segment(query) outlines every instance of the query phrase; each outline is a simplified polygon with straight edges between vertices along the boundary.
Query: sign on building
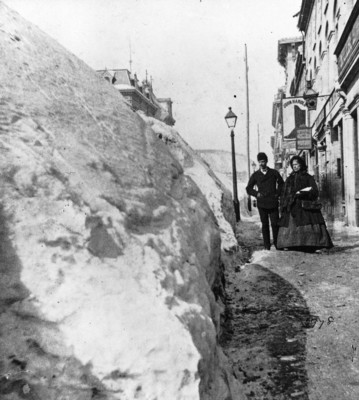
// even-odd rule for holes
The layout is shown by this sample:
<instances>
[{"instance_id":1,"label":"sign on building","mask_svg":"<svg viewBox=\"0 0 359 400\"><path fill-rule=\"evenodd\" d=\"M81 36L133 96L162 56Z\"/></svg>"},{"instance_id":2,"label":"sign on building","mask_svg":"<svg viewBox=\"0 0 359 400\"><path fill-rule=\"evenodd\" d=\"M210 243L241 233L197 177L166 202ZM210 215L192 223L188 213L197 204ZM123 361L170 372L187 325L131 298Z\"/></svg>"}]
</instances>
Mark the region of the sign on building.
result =
<instances>
[{"instance_id":1,"label":"sign on building","mask_svg":"<svg viewBox=\"0 0 359 400\"><path fill-rule=\"evenodd\" d=\"M284 142L283 140L282 148L288 150L296 150L296 140L285 140Z\"/></svg>"},{"instance_id":2,"label":"sign on building","mask_svg":"<svg viewBox=\"0 0 359 400\"><path fill-rule=\"evenodd\" d=\"M283 132L284 140L293 139L295 140L297 136L297 129L301 127L306 126L307 116L307 109L305 101L302 97L294 97L290 98L285 98L282 100L283 122Z\"/></svg>"},{"instance_id":3,"label":"sign on building","mask_svg":"<svg viewBox=\"0 0 359 400\"><path fill-rule=\"evenodd\" d=\"M307 127L303 127L301 128L297 128L296 147L297 150L311 150L312 148L312 132L311 128Z\"/></svg>"}]
</instances>

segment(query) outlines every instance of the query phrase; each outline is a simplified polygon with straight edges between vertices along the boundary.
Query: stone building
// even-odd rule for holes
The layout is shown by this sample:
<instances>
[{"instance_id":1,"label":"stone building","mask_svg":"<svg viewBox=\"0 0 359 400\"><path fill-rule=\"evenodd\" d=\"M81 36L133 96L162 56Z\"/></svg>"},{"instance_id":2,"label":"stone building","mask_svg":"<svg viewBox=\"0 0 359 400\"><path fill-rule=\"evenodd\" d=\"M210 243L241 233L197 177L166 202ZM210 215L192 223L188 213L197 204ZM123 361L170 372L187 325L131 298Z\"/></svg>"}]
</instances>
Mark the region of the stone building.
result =
<instances>
[{"instance_id":1,"label":"stone building","mask_svg":"<svg viewBox=\"0 0 359 400\"><path fill-rule=\"evenodd\" d=\"M359 153L358 149L359 145L358 134L359 79L359 1L356 1L349 11L347 21L342 32L338 39L334 52L337 60L338 76L338 92L341 97L343 106L342 107L340 120L337 124L339 132L339 137L342 144L342 154L344 173L343 192L346 209L347 207L346 217L351 225L359 226ZM324 121L329 123L332 121Z\"/></svg>"},{"instance_id":2,"label":"stone building","mask_svg":"<svg viewBox=\"0 0 359 400\"><path fill-rule=\"evenodd\" d=\"M310 95L315 100L313 104L305 103L307 107L305 129L311 132L311 146L302 150L296 145L295 152L306 159L310 173L314 174L320 188L321 198L328 219L342 221L349 225L359 226L359 151L358 128L359 84L358 80L359 70L359 1L351 0L344 2L336 0L302 0L297 26L302 35L302 51L297 52L294 73L290 70L291 80L286 83L285 95L306 100L304 95Z\"/></svg>"},{"instance_id":3,"label":"stone building","mask_svg":"<svg viewBox=\"0 0 359 400\"><path fill-rule=\"evenodd\" d=\"M170 98L158 98L154 95L152 85L147 79L147 78L140 83L136 74L132 74L128 69L106 69L96 71L101 78L103 78L113 85L124 96L128 103L134 111L142 110L147 115L158 119L164 122L168 125L172 126L176 123L172 113L172 102Z\"/></svg>"},{"instance_id":4,"label":"stone building","mask_svg":"<svg viewBox=\"0 0 359 400\"><path fill-rule=\"evenodd\" d=\"M281 174L285 178L287 174L288 161L292 155L296 154L295 140L289 140L288 138L284 138L283 121L283 100L291 98L291 94L290 90L295 80L295 74L297 61L301 59L302 45L302 38L298 37L294 38L286 38L278 41L278 62L285 70L285 81L284 86L278 89L278 93L275 96L272 109L272 124L274 131L273 147L275 167Z\"/></svg>"}]
</instances>

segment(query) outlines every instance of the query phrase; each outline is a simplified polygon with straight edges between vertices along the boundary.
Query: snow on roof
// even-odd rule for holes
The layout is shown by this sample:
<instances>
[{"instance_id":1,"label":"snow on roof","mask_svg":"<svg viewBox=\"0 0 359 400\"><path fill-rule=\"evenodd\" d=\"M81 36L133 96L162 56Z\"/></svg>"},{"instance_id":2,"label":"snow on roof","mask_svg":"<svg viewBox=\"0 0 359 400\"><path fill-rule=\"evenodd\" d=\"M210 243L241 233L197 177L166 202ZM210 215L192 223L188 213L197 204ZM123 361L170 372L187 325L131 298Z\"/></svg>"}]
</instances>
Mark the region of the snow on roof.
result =
<instances>
[{"instance_id":1,"label":"snow on roof","mask_svg":"<svg viewBox=\"0 0 359 400\"><path fill-rule=\"evenodd\" d=\"M135 89L134 87L128 84L115 84L114 87L119 90L131 89Z\"/></svg>"}]
</instances>

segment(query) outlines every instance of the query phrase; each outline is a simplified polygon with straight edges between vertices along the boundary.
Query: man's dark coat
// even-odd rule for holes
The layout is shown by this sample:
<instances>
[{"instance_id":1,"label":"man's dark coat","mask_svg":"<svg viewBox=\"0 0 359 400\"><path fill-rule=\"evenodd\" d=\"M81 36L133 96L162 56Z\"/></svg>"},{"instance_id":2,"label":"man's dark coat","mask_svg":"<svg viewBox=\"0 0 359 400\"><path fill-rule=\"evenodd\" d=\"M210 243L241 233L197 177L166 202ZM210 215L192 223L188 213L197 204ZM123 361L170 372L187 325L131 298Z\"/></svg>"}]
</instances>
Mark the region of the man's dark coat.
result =
<instances>
[{"instance_id":1,"label":"man's dark coat","mask_svg":"<svg viewBox=\"0 0 359 400\"><path fill-rule=\"evenodd\" d=\"M262 208L271 209L278 207L278 199L281 193L284 182L278 171L274 169L267 167L267 173L263 174L260 170L258 170L252 174L247 185L246 190L248 194L257 198L257 204L258 208ZM257 186L257 190L254 189L254 186ZM262 194L258 198L258 193Z\"/></svg>"}]
</instances>

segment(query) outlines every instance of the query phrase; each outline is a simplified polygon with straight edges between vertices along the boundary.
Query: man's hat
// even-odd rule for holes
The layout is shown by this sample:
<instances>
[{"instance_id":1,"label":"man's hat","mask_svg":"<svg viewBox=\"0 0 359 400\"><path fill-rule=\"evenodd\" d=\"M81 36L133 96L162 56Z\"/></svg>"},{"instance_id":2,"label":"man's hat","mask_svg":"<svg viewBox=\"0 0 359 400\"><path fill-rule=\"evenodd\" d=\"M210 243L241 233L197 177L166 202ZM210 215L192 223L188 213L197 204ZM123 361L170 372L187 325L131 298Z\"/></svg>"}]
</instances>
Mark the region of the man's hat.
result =
<instances>
[{"instance_id":1,"label":"man's hat","mask_svg":"<svg viewBox=\"0 0 359 400\"><path fill-rule=\"evenodd\" d=\"M264 152L259 152L261 153L258 153L257 157L257 161L262 161L260 160L268 161L268 157L267 156Z\"/></svg>"}]
</instances>

